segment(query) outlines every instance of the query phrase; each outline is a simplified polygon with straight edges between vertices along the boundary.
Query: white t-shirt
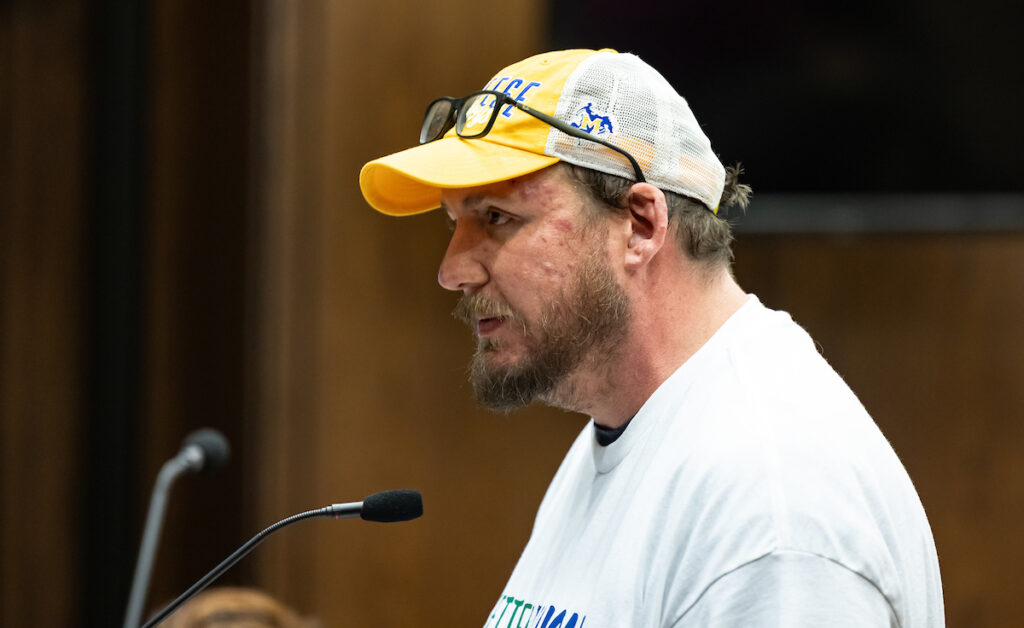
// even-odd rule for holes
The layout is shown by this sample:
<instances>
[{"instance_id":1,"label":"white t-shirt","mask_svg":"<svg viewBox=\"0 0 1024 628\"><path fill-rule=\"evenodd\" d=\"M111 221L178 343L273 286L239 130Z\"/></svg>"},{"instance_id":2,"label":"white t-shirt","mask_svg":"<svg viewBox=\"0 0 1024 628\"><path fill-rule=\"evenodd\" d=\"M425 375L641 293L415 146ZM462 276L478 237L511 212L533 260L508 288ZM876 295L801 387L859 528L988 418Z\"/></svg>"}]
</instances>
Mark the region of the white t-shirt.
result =
<instances>
[{"instance_id":1,"label":"white t-shirt","mask_svg":"<svg viewBox=\"0 0 1024 628\"><path fill-rule=\"evenodd\" d=\"M898 626L909 628L944 626L941 584L934 541L919 497L896 454L849 388L818 353L810 337L786 313L771 311L753 297L650 397L618 440L604 448L596 443L592 421L579 435L552 481L537 514L532 535L485 628L597 628L713 626Z\"/></svg>"}]
</instances>

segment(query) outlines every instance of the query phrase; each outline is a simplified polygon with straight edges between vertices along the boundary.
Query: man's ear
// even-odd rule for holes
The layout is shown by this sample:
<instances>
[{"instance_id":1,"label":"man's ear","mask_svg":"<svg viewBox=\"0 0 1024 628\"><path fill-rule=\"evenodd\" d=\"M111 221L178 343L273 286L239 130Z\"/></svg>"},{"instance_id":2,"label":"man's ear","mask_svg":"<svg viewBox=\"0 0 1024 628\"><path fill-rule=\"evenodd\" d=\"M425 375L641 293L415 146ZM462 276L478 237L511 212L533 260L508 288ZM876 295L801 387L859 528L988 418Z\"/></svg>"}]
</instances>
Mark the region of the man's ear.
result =
<instances>
[{"instance_id":1,"label":"man's ear","mask_svg":"<svg viewBox=\"0 0 1024 628\"><path fill-rule=\"evenodd\" d=\"M627 247L625 264L627 269L635 270L647 264L660 250L664 244L668 229L667 204L664 193L656 187L647 183L636 183L630 189L627 196L627 205L631 230Z\"/></svg>"}]
</instances>

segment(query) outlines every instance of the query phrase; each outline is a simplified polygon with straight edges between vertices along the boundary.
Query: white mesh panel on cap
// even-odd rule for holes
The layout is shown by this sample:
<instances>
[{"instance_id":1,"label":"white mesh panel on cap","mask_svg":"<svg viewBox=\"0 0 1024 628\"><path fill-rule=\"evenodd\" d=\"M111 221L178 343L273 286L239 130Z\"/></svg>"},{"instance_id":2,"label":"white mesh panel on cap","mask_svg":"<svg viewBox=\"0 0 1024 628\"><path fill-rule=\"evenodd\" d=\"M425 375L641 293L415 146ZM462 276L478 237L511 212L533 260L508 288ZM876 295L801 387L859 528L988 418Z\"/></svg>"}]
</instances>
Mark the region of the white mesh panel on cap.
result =
<instances>
[{"instance_id":1,"label":"white mesh panel on cap","mask_svg":"<svg viewBox=\"0 0 1024 628\"><path fill-rule=\"evenodd\" d=\"M701 201L711 209L717 208L724 187L725 171L686 102L658 72L634 55L609 52L601 52L584 59L567 79L555 112L556 117L583 128L627 151L637 160L648 182L664 190L670 190ZM628 161L620 154L596 143L572 137L552 128L548 137L545 152L564 161L633 180L635 175Z\"/></svg>"}]
</instances>

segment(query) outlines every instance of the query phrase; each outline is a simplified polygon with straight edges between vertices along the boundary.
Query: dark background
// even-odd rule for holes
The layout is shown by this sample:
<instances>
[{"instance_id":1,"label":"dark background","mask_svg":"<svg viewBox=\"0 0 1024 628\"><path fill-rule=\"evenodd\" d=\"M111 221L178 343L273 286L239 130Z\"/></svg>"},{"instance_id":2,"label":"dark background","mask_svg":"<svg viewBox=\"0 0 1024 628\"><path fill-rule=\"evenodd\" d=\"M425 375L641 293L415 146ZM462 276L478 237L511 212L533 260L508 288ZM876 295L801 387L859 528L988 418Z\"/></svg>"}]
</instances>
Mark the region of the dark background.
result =
<instances>
[{"instance_id":1,"label":"dark background","mask_svg":"<svg viewBox=\"0 0 1024 628\"><path fill-rule=\"evenodd\" d=\"M1012 626L1022 611L1015 578L1024 550L1015 530L1024 510L1022 386L1024 379L1024 234L1021 225L1021 5L992 2L866 2L848 10L806 2L520 2L485 8L462 0L410 9L405 2L139 2L4 0L0 5L0 405L2 413L0 624L14 626L119 625L152 480L189 431L209 424L227 433L236 455L217 476L182 478L173 492L150 599L154 604L174 596L260 528L295 511L406 484L424 489L429 517L405 529L309 527L280 535L223 580L259 586L334 625L474 625L488 611L526 537L543 488L581 422L541 408L499 420L475 408L461 379L469 341L447 314L452 302L431 283L447 232L429 216L394 222L365 209L354 176L367 159L408 146L430 98L476 90L500 67L541 50L569 46L611 47L640 54L685 94L724 162L743 161L756 194L749 222L791 197L812 194L814 215L873 214L884 221L912 206L915 220L880 234L866 222L807 233L791 220L773 234L740 236L736 276L770 306L793 312L869 408L912 474L936 533L950 625Z\"/></svg>"},{"instance_id":2,"label":"dark background","mask_svg":"<svg viewBox=\"0 0 1024 628\"><path fill-rule=\"evenodd\" d=\"M1024 43L1019 33L1024 20L1024 7L1019 3L982 0L967 3L944 0L867 0L853 4L796 0L767 3L745 0L674 2L655 0L625 4L611 0L552 2L552 47L609 47L638 54L658 69L686 96L724 162L743 161L754 188L761 192L984 192L1024 190L1019 151L1024 139L1024 124L1019 113L1024 103Z\"/></svg>"}]
</instances>

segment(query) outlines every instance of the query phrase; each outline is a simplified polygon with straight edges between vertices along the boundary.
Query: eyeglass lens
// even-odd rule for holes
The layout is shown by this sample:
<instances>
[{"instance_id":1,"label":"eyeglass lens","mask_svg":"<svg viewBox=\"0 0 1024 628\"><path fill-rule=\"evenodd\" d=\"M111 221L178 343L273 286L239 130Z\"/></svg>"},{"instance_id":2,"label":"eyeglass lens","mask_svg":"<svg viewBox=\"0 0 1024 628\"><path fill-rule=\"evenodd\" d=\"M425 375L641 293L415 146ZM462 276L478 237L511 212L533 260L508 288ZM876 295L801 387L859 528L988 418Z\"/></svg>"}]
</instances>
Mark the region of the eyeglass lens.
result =
<instances>
[{"instance_id":1,"label":"eyeglass lens","mask_svg":"<svg viewBox=\"0 0 1024 628\"><path fill-rule=\"evenodd\" d=\"M431 104L424 119L423 125L421 129L420 140L421 145L435 140L439 138L451 127L452 121L451 121L454 105L451 99L443 98L435 101Z\"/></svg>"},{"instance_id":2,"label":"eyeglass lens","mask_svg":"<svg viewBox=\"0 0 1024 628\"><path fill-rule=\"evenodd\" d=\"M494 94L486 93L475 93L465 98L458 111L456 123L456 128L458 135L464 138L472 138L484 135L489 131L499 107Z\"/></svg>"}]
</instances>

